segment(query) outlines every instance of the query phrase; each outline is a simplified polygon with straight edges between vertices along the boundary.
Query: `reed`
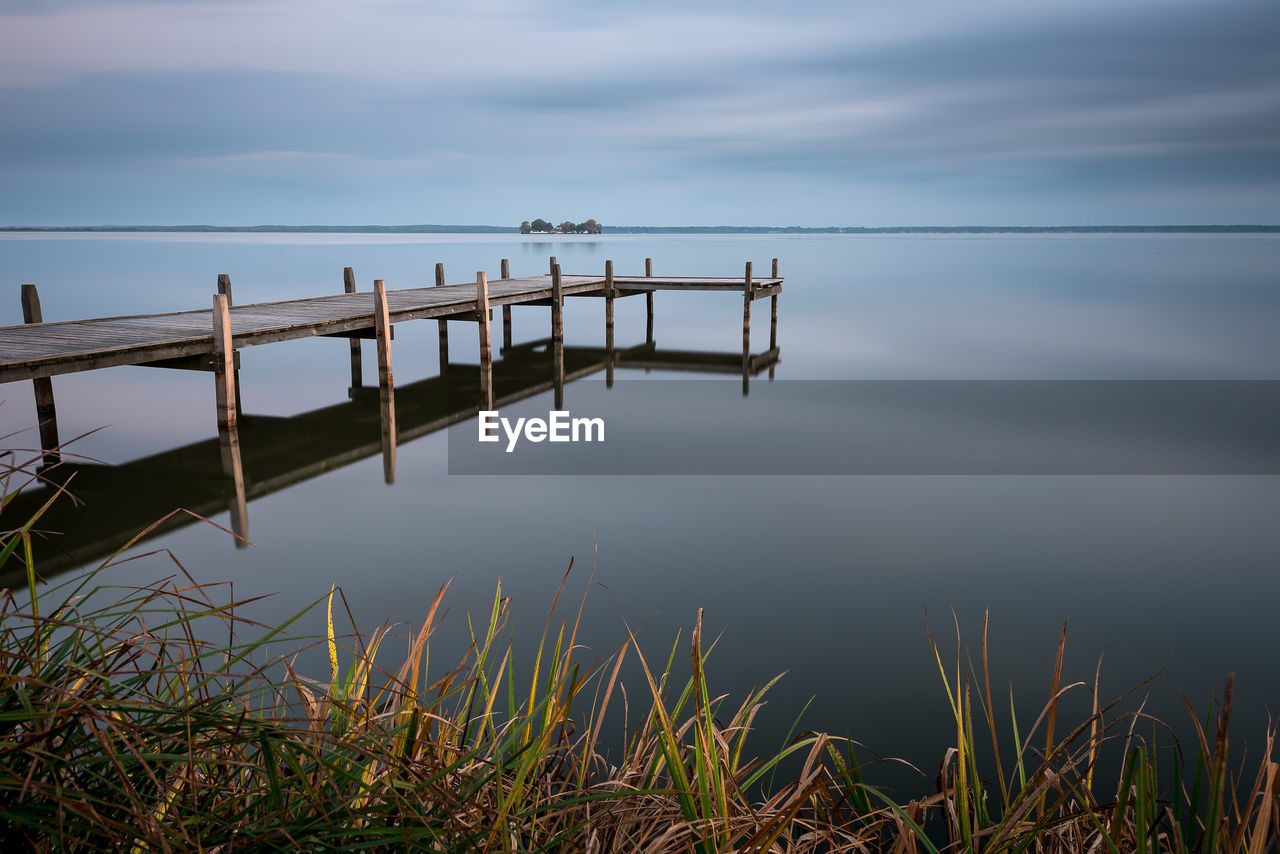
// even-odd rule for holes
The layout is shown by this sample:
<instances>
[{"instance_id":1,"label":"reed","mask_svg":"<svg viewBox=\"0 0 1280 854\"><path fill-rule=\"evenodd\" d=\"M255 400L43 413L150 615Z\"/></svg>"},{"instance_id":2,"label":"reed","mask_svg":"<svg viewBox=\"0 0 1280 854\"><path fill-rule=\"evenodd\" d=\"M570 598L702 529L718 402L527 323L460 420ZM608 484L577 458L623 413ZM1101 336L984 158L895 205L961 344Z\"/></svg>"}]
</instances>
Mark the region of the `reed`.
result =
<instances>
[{"instance_id":1,"label":"reed","mask_svg":"<svg viewBox=\"0 0 1280 854\"><path fill-rule=\"evenodd\" d=\"M735 704L711 690L700 611L687 643L677 638L662 663L651 663L635 635L604 661L579 661L583 602L561 617L562 580L537 646L525 657L507 629L511 605L499 586L461 661L433 667L429 655L449 585L442 586L401 650L389 627L339 632L342 592L332 588L280 626L261 626L245 616L254 602L221 600L221 587L190 579L180 565L168 580L133 589L111 585L112 568L126 553L71 581L43 587L29 558L40 515L0 534L0 557L27 561L31 590L0 594L0 830L6 851L235 851L306 850L794 852L824 851L1121 852L1275 852L1280 800L1273 728L1253 774L1227 756L1232 682L1197 723L1197 743L1187 751L1160 749L1136 735L1144 716L1095 702L1091 715L1069 724L1058 716L1063 694L1090 686L1062 681L1063 627L1047 704L1031 724L995 711L985 637L978 672L951 662L933 645L956 740L942 761L936 793L913 800L895 800L867 781L850 740L804 731L779 752L756 755L749 735L775 679ZM603 723L620 713L635 721L618 756L600 746ZM324 609L326 632L320 638L288 637L289 628L310 609ZM300 672L298 653L313 644L327 653L328 673L317 679ZM620 676L629 657L644 677L643 702L628 701ZM1103 755L1119 751L1122 779L1108 785L1094 775Z\"/></svg>"}]
</instances>

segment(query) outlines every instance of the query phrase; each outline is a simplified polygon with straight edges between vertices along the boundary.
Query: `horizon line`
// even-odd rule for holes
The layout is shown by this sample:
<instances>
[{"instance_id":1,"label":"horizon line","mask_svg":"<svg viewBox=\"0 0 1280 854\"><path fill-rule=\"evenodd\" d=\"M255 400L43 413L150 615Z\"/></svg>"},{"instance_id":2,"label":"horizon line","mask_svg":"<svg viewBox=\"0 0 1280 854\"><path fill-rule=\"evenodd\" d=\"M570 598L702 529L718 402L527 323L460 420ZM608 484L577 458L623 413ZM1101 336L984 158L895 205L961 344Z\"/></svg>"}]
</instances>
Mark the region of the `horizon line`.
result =
<instances>
[{"instance_id":1,"label":"horizon line","mask_svg":"<svg viewBox=\"0 0 1280 854\"><path fill-rule=\"evenodd\" d=\"M954 233L1147 232L1280 232L1280 225L1264 224L1164 224L1156 225L1116 224L1096 225L1076 224L1047 226L980 225L875 226L628 225L603 227L607 233L713 232L728 233ZM0 232L70 232L242 233L265 232L290 233L504 233L522 234L519 227L475 224L322 225L318 224L295 225L273 224L239 225L184 224L172 225L127 225L105 224L62 226L40 225L0 226ZM556 234L558 232L538 232L534 235Z\"/></svg>"}]
</instances>

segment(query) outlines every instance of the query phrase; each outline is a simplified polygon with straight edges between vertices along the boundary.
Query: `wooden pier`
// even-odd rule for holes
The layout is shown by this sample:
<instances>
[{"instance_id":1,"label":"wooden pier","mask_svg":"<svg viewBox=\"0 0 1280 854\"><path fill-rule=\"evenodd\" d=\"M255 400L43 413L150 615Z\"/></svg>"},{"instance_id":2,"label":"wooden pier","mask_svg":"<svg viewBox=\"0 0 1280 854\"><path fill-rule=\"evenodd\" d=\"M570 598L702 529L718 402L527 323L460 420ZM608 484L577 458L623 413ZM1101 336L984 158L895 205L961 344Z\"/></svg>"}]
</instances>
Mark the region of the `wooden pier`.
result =
<instances>
[{"instance_id":1,"label":"wooden pier","mask_svg":"<svg viewBox=\"0 0 1280 854\"><path fill-rule=\"evenodd\" d=\"M448 364L448 320L474 322L478 326L480 409L493 409L492 307L503 308L503 350L512 348L510 310L515 305L550 307L551 352L560 365L553 380L559 402L563 381L563 303L567 297L596 297L605 301L605 353L614 354L614 301L644 293L647 307L646 343L653 343L654 295L657 291L721 291L743 294L743 347L740 369L746 394L753 364L750 348L751 303L767 297L771 299L770 349L776 349L777 303L783 281L774 258L770 277L754 277L750 261L741 277L654 276L651 259L646 259L644 276L615 275L612 262L606 261L603 275L566 275L552 256L547 274L512 277L507 259L501 260L501 277L492 281L481 271L471 283L447 284L442 264L436 264L435 286L393 290L377 279L372 292L358 292L352 268L343 270L343 293L287 301L234 305L230 276L219 275L211 309L44 323L35 284L21 286L24 325L0 327L0 383L33 380L42 445L49 463L57 462L58 434L51 376L130 364L213 372L218 430L234 430L240 410L237 351L247 347L319 336L350 338L353 386L359 385L361 370L359 339L376 340L379 386L388 392L389 417L394 421L394 385L391 354L394 324L421 319L438 320L442 373ZM606 372L611 383L614 359L606 358Z\"/></svg>"}]
</instances>

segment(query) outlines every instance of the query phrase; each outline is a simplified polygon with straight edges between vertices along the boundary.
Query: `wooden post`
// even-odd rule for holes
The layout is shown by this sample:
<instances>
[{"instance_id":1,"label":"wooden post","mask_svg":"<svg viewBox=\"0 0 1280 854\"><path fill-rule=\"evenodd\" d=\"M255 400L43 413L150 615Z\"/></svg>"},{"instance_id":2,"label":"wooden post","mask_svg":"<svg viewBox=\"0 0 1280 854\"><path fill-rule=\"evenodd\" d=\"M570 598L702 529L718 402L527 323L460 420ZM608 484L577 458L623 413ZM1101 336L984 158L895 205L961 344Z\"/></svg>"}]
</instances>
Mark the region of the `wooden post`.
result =
<instances>
[{"instance_id":1,"label":"wooden post","mask_svg":"<svg viewBox=\"0 0 1280 854\"><path fill-rule=\"evenodd\" d=\"M549 262L550 270L554 273L555 269L558 265L556 256L550 256Z\"/></svg>"},{"instance_id":2,"label":"wooden post","mask_svg":"<svg viewBox=\"0 0 1280 854\"><path fill-rule=\"evenodd\" d=\"M361 343L359 339L354 337L349 340L350 354L350 382L349 397L355 398L355 391L362 387L362 362ZM349 294L356 294L356 285L353 268L345 266L343 271L344 293Z\"/></svg>"},{"instance_id":3,"label":"wooden post","mask_svg":"<svg viewBox=\"0 0 1280 854\"><path fill-rule=\"evenodd\" d=\"M654 317L654 292L651 290L646 293L646 308L647 312L646 335L646 343L649 344L653 343ZM653 267L651 258L645 258L645 277L653 277Z\"/></svg>"},{"instance_id":4,"label":"wooden post","mask_svg":"<svg viewBox=\"0 0 1280 854\"><path fill-rule=\"evenodd\" d=\"M362 387L362 350L361 340L353 337L350 341L351 382L350 386L353 390ZM345 267L343 271L344 287L344 292L348 294L356 294L356 283L352 267Z\"/></svg>"},{"instance_id":5,"label":"wooden post","mask_svg":"<svg viewBox=\"0 0 1280 854\"><path fill-rule=\"evenodd\" d=\"M614 350L614 302L616 294L614 285L613 264L612 260L605 260L605 297L606 331L606 349L610 351Z\"/></svg>"},{"instance_id":6,"label":"wooden post","mask_svg":"<svg viewBox=\"0 0 1280 854\"><path fill-rule=\"evenodd\" d=\"M217 425L220 430L236 428L237 421L234 358L228 296L220 293L213 296L212 326L215 363L214 373L217 414Z\"/></svg>"},{"instance_id":7,"label":"wooden post","mask_svg":"<svg viewBox=\"0 0 1280 854\"><path fill-rule=\"evenodd\" d=\"M394 383L393 376L390 343L390 330L389 313L384 282L380 279L374 281L374 307L375 335L378 363L379 388L392 387Z\"/></svg>"},{"instance_id":8,"label":"wooden post","mask_svg":"<svg viewBox=\"0 0 1280 854\"><path fill-rule=\"evenodd\" d=\"M235 548L240 549L246 548L251 544L248 540L248 518L246 486L243 471L238 429L234 427L219 429L219 438L221 465L224 476L230 480L232 489L228 497L228 508L231 528L235 538Z\"/></svg>"},{"instance_id":9,"label":"wooden post","mask_svg":"<svg viewBox=\"0 0 1280 854\"><path fill-rule=\"evenodd\" d=\"M395 484L397 433L394 399L394 386L388 385L379 389L380 413L380 430L381 448L384 470L384 482L388 484Z\"/></svg>"},{"instance_id":10,"label":"wooden post","mask_svg":"<svg viewBox=\"0 0 1280 854\"><path fill-rule=\"evenodd\" d=\"M55 401L51 379L44 377L33 379L33 385L41 447L44 453L43 464L49 467L62 461L58 451L60 443L58 433ZM21 289L21 301L24 323L42 323L42 312L37 287L33 284L22 284Z\"/></svg>"},{"instance_id":11,"label":"wooden post","mask_svg":"<svg viewBox=\"0 0 1280 854\"><path fill-rule=\"evenodd\" d=\"M490 317L487 276L485 272L479 270L476 275L476 318L478 323L480 371L480 385L482 409L493 410L493 400L492 356L490 338Z\"/></svg>"},{"instance_id":12,"label":"wooden post","mask_svg":"<svg viewBox=\"0 0 1280 854\"><path fill-rule=\"evenodd\" d=\"M753 278L752 277L752 262L748 261L745 265L743 321L743 347L742 368L743 396L747 396L749 391L750 357L750 331Z\"/></svg>"},{"instance_id":13,"label":"wooden post","mask_svg":"<svg viewBox=\"0 0 1280 854\"><path fill-rule=\"evenodd\" d=\"M232 288L229 274L219 274L217 278L217 293L225 295L227 299L227 303L229 308L233 305ZM235 390L235 406L237 415L243 414L238 368L234 368Z\"/></svg>"},{"instance_id":14,"label":"wooden post","mask_svg":"<svg viewBox=\"0 0 1280 854\"><path fill-rule=\"evenodd\" d=\"M438 320L439 342L439 372L442 376L447 369L449 359L448 330L447 320L442 318ZM435 285L439 287L445 285L445 280L443 263L437 263L435 267Z\"/></svg>"},{"instance_id":15,"label":"wooden post","mask_svg":"<svg viewBox=\"0 0 1280 854\"><path fill-rule=\"evenodd\" d=\"M771 316L770 339L770 350L776 348L777 344L777 321L778 295L774 294L771 298ZM778 258L772 259L772 278L779 278L779 267ZM769 373L772 380L773 371L772 366Z\"/></svg>"},{"instance_id":16,"label":"wooden post","mask_svg":"<svg viewBox=\"0 0 1280 854\"><path fill-rule=\"evenodd\" d=\"M509 349L512 345L512 309L510 305L504 305L502 308L503 326L503 349ZM500 275L501 279L505 280L510 278L510 268L508 259L502 259L500 266Z\"/></svg>"},{"instance_id":17,"label":"wooden post","mask_svg":"<svg viewBox=\"0 0 1280 854\"><path fill-rule=\"evenodd\" d=\"M563 409L564 359L563 320L563 294L560 267L554 263L551 269L552 285L552 328L551 332L552 342L553 366L554 404L557 410Z\"/></svg>"}]
</instances>

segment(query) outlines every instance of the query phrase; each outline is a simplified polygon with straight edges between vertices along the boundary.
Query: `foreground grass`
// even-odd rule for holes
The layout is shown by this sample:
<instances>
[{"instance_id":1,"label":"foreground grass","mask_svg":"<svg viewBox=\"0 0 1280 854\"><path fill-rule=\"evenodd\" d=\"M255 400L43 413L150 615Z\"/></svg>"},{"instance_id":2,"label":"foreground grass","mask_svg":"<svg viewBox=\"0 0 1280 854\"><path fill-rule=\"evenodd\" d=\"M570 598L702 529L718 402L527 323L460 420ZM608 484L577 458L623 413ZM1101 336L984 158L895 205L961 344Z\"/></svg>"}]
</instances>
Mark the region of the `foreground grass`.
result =
<instances>
[{"instance_id":1,"label":"foreground grass","mask_svg":"<svg viewBox=\"0 0 1280 854\"><path fill-rule=\"evenodd\" d=\"M580 662L577 633L583 605L562 619L554 602L541 639L525 660L504 629L510 606L499 588L462 661L432 670L429 650L448 585L439 590L405 649L391 654L388 629L339 636L334 627L335 591L312 604L327 612L327 678L317 681L295 672L296 655L309 641L287 639L289 625L258 626L241 617L250 602L217 602L216 589L185 576L138 589L108 587L111 564L55 589L41 589L29 556L38 517L0 534L0 560L26 560L35 596L0 593L0 833L3 850L216 851L307 850L795 852L816 851L1260 852L1277 850L1280 767L1273 759L1274 728L1252 773L1233 768L1227 756L1231 682L1198 724L1191 748L1160 751L1135 735L1140 718L1097 703L1083 721L1058 720L1063 686L1061 638L1048 703L1034 722L995 712L984 636L980 666L967 670L934 648L956 742L941 760L936 794L900 803L866 781L850 741L806 732L779 752L757 756L747 745L753 722L772 683L733 704L710 688L699 612L687 642L678 639L663 662L647 661L635 637L604 662ZM628 721L625 750L611 757L601 747L601 726L621 713ZM639 691L623 691L619 676L629 658L644 679ZM1094 778L1108 753L1122 770L1119 781Z\"/></svg>"}]
</instances>

